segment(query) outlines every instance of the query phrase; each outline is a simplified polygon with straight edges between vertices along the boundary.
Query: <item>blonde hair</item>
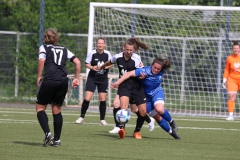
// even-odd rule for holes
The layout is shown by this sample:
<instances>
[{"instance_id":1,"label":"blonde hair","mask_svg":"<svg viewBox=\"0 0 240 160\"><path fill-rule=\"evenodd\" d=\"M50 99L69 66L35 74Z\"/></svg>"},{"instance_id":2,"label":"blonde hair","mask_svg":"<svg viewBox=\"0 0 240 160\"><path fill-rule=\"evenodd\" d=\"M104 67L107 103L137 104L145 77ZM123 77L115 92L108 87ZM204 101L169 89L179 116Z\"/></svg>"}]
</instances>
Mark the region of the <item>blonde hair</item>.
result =
<instances>
[{"instance_id":1,"label":"blonde hair","mask_svg":"<svg viewBox=\"0 0 240 160\"><path fill-rule=\"evenodd\" d=\"M46 30L44 34L44 44L51 44L56 45L59 39L59 35L60 36L57 31L58 30L54 28L50 28Z\"/></svg>"}]
</instances>

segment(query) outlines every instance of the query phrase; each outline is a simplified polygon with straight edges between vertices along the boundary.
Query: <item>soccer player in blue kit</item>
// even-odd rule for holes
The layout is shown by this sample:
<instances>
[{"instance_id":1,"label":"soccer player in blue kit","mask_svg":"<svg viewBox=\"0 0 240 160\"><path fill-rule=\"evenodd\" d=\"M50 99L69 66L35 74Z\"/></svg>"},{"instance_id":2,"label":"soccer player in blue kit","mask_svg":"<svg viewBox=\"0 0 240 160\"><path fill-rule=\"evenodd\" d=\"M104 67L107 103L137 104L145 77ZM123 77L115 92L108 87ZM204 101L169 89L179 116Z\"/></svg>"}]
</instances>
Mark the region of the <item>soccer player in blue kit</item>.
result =
<instances>
[{"instance_id":1,"label":"soccer player in blue kit","mask_svg":"<svg viewBox=\"0 0 240 160\"><path fill-rule=\"evenodd\" d=\"M173 137L178 140L181 139L179 135L176 134L178 128L176 124L169 113L168 110L165 109L164 104L164 92L161 86L162 80L165 70L169 69L171 65L169 59L166 60L161 58L157 58L155 59L154 59L151 66L147 66L143 68L138 68L132 71L126 73L116 82L112 84L111 85L112 88L118 88L119 85L126 80L131 77L140 77L142 73L143 74L145 75L145 79L141 79L141 83L144 89L147 99L147 113L153 117L157 122L161 128L162 128L167 132Z\"/></svg>"}]
</instances>

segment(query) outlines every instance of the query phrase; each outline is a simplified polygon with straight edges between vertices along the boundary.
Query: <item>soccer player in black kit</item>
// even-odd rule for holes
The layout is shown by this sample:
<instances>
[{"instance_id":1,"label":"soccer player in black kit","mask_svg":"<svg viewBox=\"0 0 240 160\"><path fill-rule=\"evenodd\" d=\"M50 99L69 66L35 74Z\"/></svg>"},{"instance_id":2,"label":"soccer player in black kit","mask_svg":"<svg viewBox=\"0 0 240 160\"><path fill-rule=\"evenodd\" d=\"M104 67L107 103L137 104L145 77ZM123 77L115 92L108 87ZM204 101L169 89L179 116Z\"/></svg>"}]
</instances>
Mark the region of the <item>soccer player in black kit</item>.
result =
<instances>
[{"instance_id":1,"label":"soccer player in black kit","mask_svg":"<svg viewBox=\"0 0 240 160\"><path fill-rule=\"evenodd\" d=\"M114 116L119 109L127 109L128 107L129 102L132 104L136 104L138 108L138 112L137 114L138 116L137 123L133 136L137 139L141 139L140 130L143 124L145 119L148 119L148 123L152 122L151 121L149 117L147 116L146 111L146 97L139 79L135 78L130 78L122 83L118 88L118 90L117 94L119 95L120 99L120 107L115 109L114 110L113 112ZM101 66L99 69L101 69L114 63L118 64L119 73L119 77L120 77L125 73L129 71L135 70L137 68L141 68L143 65L140 56L133 52L138 50L139 46L144 49L148 49L147 45L139 41L137 38L133 37L133 38L127 40L124 44L124 52L114 55L112 59ZM123 123L118 126L121 128L118 132L120 138L124 138L125 136L125 129Z\"/></svg>"},{"instance_id":2,"label":"soccer player in black kit","mask_svg":"<svg viewBox=\"0 0 240 160\"><path fill-rule=\"evenodd\" d=\"M85 61L85 64L86 68L90 69L87 79L85 90L85 96L84 100L82 104L80 116L75 122L75 123L80 124L83 122L84 118L89 106L89 104L93 96L95 90L97 87L99 100L100 102L99 106L100 116L100 124L104 125L108 125L107 124L105 120L106 108L106 99L108 88L108 70L113 66L111 65L106 67L100 70L97 68L99 67L112 58L111 53L107 50L105 50L106 44L105 39L101 37L97 39L96 45L97 49L92 50L88 55Z\"/></svg>"},{"instance_id":3,"label":"soccer player in black kit","mask_svg":"<svg viewBox=\"0 0 240 160\"><path fill-rule=\"evenodd\" d=\"M60 146L61 141L60 140L61 133L62 129L63 119L61 112L61 107L64 101L68 88L68 82L67 71L65 67L66 61L69 60L74 63L75 67L75 73L74 78L72 83L72 87L75 88L79 85L79 78L81 63L79 59L71 52L66 48L57 44L59 37L57 30L53 28L50 28L45 31L44 36L44 44L40 46L39 51L39 55L37 81L37 86L39 87L39 91L37 96L36 107L37 117L41 127L45 135L43 142L43 146L49 146L47 145L56 146ZM48 117L45 111L48 104L51 104L52 110L53 119L54 137L51 133L48 123ZM44 74L42 78L43 72ZM40 84L42 80L42 84Z\"/></svg>"}]
</instances>

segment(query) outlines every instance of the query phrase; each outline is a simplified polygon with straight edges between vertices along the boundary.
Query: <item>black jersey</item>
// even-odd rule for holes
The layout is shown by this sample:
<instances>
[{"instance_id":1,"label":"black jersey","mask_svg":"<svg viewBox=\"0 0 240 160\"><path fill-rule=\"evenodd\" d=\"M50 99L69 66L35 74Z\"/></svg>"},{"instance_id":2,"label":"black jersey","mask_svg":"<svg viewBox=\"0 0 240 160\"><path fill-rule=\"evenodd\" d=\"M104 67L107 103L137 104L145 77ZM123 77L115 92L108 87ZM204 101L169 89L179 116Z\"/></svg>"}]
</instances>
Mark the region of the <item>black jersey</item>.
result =
<instances>
[{"instance_id":1,"label":"black jersey","mask_svg":"<svg viewBox=\"0 0 240 160\"><path fill-rule=\"evenodd\" d=\"M39 59L41 58L45 58L44 71L44 79L59 80L60 80L67 76L67 71L65 67L67 59L70 59L72 62L75 57L73 53L71 52L66 48L62 46L57 45L55 46L51 44L45 44L39 47Z\"/></svg>"},{"instance_id":2,"label":"black jersey","mask_svg":"<svg viewBox=\"0 0 240 160\"><path fill-rule=\"evenodd\" d=\"M91 66L98 66L98 67L102 66L105 62L109 61L112 57L110 52L108 50L104 50L102 54L99 54L96 49L94 50L93 50L88 54L86 59L84 63L91 64ZM108 70L110 69L104 69L99 71L90 70L89 75L88 73L88 77L90 77L97 80L102 79L107 79Z\"/></svg>"},{"instance_id":3,"label":"black jersey","mask_svg":"<svg viewBox=\"0 0 240 160\"><path fill-rule=\"evenodd\" d=\"M129 71L135 70L137 68L142 68L143 66L142 62L141 61L141 57L138 55L134 53L132 55L128 60L125 60L124 56L124 52L121 52L121 53L114 55L110 61L112 63L117 63L117 64L119 71L119 78L124 74ZM135 86L140 84L139 79L135 77L132 77L122 83L119 87L124 86L130 89L131 88Z\"/></svg>"}]
</instances>

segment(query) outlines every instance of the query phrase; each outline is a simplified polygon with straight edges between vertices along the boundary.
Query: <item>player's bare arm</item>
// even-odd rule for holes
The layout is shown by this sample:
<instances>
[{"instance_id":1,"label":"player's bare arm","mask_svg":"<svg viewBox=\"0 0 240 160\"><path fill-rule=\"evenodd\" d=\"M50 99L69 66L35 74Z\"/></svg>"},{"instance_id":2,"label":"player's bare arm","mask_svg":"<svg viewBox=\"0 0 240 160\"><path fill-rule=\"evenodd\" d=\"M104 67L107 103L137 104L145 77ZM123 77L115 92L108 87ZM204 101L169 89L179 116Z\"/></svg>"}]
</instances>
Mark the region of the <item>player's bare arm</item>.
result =
<instances>
[{"instance_id":1,"label":"player's bare arm","mask_svg":"<svg viewBox=\"0 0 240 160\"><path fill-rule=\"evenodd\" d=\"M98 69L98 67L96 66L92 66L91 64L87 63L86 62L85 67L91 70L97 71Z\"/></svg>"},{"instance_id":2,"label":"player's bare arm","mask_svg":"<svg viewBox=\"0 0 240 160\"><path fill-rule=\"evenodd\" d=\"M117 80L116 82L111 84L111 88L118 88L120 84L126 80L131 77L136 77L135 72L135 70L127 72L119 79L118 78L118 82Z\"/></svg>"},{"instance_id":3,"label":"player's bare arm","mask_svg":"<svg viewBox=\"0 0 240 160\"><path fill-rule=\"evenodd\" d=\"M81 68L81 63L79 59L77 58L76 57L73 61L73 62L75 65L75 74L74 78L72 82L72 87L75 89L79 84L79 76Z\"/></svg>"},{"instance_id":4,"label":"player's bare arm","mask_svg":"<svg viewBox=\"0 0 240 160\"><path fill-rule=\"evenodd\" d=\"M105 62L101 67L100 65L99 70L106 69L104 68L113 64L109 61Z\"/></svg>"},{"instance_id":5,"label":"player's bare arm","mask_svg":"<svg viewBox=\"0 0 240 160\"><path fill-rule=\"evenodd\" d=\"M42 74L44 66L45 60L46 59L42 58L40 60L39 58L38 65L38 72L37 79L37 83L36 83L38 87L40 87L40 83L42 79Z\"/></svg>"},{"instance_id":6,"label":"player's bare arm","mask_svg":"<svg viewBox=\"0 0 240 160\"><path fill-rule=\"evenodd\" d=\"M114 64L107 66L103 69L108 69L114 66L112 65Z\"/></svg>"}]
</instances>

